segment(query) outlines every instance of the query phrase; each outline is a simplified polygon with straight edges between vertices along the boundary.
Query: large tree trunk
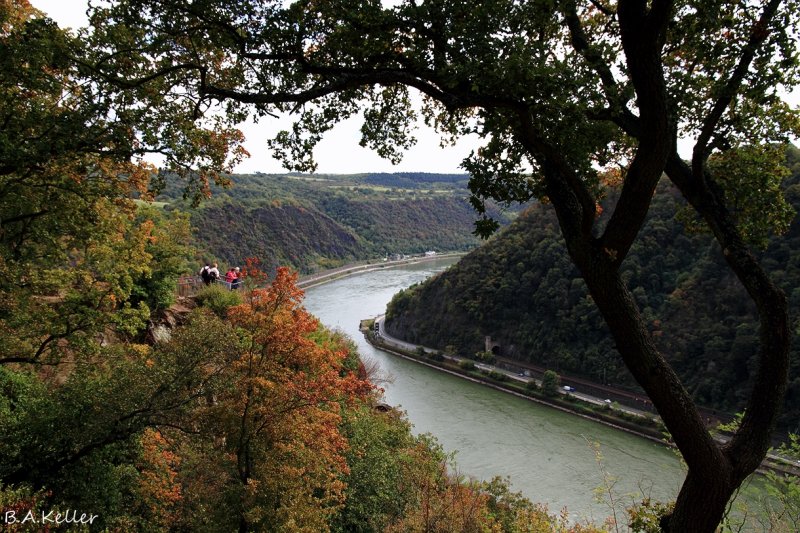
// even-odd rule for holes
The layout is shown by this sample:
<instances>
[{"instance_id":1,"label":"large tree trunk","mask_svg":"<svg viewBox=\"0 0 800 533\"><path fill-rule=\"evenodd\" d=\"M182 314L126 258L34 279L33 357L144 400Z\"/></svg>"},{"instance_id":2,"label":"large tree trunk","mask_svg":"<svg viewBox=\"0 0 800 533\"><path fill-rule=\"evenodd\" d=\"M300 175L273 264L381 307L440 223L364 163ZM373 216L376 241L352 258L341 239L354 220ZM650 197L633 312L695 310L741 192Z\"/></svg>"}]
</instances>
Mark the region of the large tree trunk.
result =
<instances>
[{"instance_id":1,"label":"large tree trunk","mask_svg":"<svg viewBox=\"0 0 800 533\"><path fill-rule=\"evenodd\" d=\"M759 465L766 454L785 393L788 371L789 329L787 303L781 290L774 285L744 244L726 212L713 196L696 191L679 177L687 178L688 174L682 174L676 179L689 200L708 221L729 264L756 303L761 323L761 345L758 371L754 379L754 387L741 426L728 444L723 447L715 441L706 428L693 400L670 365L658 350L632 295L619 275L619 266L622 261L615 250L607 248L603 239L592 236L581 223L581 204L570 189L571 179L558 176L569 169L557 161L557 154L550 152L555 163L545 165L548 173L548 194L553 202L570 255L582 274L590 293L614 337L618 351L634 377L650 397L689 467L689 472L677 499L673 513L663 518L662 527L667 532L714 532L723 517L728 501L741 484ZM681 166L672 158L668 170L691 172L686 165Z\"/></svg>"},{"instance_id":2,"label":"large tree trunk","mask_svg":"<svg viewBox=\"0 0 800 533\"><path fill-rule=\"evenodd\" d=\"M584 274L590 292L615 338L617 347L627 366L653 402L676 443L689 468L689 472L678 496L673 514L662 523L663 531L678 532L713 533L723 516L728 501L743 479L731 476L732 467L726 455L708 432L690 395L663 356L659 353L630 292L614 270L594 266Z\"/></svg>"},{"instance_id":3,"label":"large tree trunk","mask_svg":"<svg viewBox=\"0 0 800 533\"><path fill-rule=\"evenodd\" d=\"M718 476L701 479L690 470L683 484L672 514L662 518L661 528L666 532L714 532L722 520L730 498L739 485L731 483L730 477L720 471Z\"/></svg>"},{"instance_id":4,"label":"large tree trunk","mask_svg":"<svg viewBox=\"0 0 800 533\"><path fill-rule=\"evenodd\" d=\"M619 352L630 371L652 400L688 466L689 472L679 494L672 515L665 518L662 527L667 532L714 532L724 514L728 501L741 484L758 466L765 456L784 395L788 368L788 336L786 307L778 289L761 299L775 303L762 319L762 338L761 363L747 411L741 428L726 446L719 445L707 430L692 398L664 357L660 354L632 295L620 277L613 258L608 256L608 250L589 245L582 239L568 240L568 247L586 282L590 293L609 327Z\"/></svg>"},{"instance_id":5,"label":"large tree trunk","mask_svg":"<svg viewBox=\"0 0 800 533\"><path fill-rule=\"evenodd\" d=\"M664 532L714 532L724 515L728 501L747 476L753 472L765 457L785 394L789 363L788 307L783 292L775 286L748 249L704 167L705 148L713 128L734 94L764 35L753 35L713 112L706 120L691 168L680 160L676 152L675 132L669 121L672 111L666 97L660 54L663 32L672 8L669 0L651 2L649 10L643 1L620 1L617 12L624 51L637 96L638 118L624 112L619 117L620 125L640 142L625 179L621 196L602 237L593 237L590 224L576 225L577 220L586 220L588 206L581 200L582 188L556 150L543 150L529 142L532 152L549 161L544 170L549 196L553 202L568 249L612 333L625 364L650 397L689 467L689 471L672 513L661 521ZM618 269L644 221L654 187L664 169L688 201L706 221L717 241L727 262L756 305L760 322L759 364L741 426L728 444L720 447L706 430L693 400L655 345L631 294L618 275ZM578 51L588 50L575 19L571 21ZM762 14L761 23L770 20L781 0L772 0Z\"/></svg>"},{"instance_id":6,"label":"large tree trunk","mask_svg":"<svg viewBox=\"0 0 800 533\"><path fill-rule=\"evenodd\" d=\"M759 338L760 342L758 365L753 381L753 386L740 426L732 438L722 449L725 461L710 479L695 474L695 465L687 461L690 471L678 497L674 513L664 521L663 530L671 532L694 530L702 513L691 513L686 510L696 505L692 501L707 502L709 506L708 512L718 512L719 503L724 496L723 506L744 480L758 468L770 447L771 439L784 399L788 380L789 363L790 333L787 301L784 293L770 278L744 243L729 213L716 193L711 176L699 176L674 153L669 159L666 167L667 175L678 187L686 199L705 220L722 249L726 261L756 306L760 323Z\"/></svg>"}]
</instances>

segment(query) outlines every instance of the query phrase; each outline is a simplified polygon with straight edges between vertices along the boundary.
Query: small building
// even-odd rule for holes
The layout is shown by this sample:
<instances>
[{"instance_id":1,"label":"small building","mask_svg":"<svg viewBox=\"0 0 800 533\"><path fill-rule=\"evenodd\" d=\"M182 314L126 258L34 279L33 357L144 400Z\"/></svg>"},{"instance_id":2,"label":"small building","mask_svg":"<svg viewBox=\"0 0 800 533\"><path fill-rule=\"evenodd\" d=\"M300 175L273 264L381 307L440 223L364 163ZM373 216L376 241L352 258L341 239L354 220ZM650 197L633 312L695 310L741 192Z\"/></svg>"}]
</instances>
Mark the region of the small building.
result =
<instances>
[{"instance_id":1,"label":"small building","mask_svg":"<svg viewBox=\"0 0 800 533\"><path fill-rule=\"evenodd\" d=\"M485 336L485 351L491 353L496 356L502 354L502 350L500 342L493 341L491 336Z\"/></svg>"}]
</instances>

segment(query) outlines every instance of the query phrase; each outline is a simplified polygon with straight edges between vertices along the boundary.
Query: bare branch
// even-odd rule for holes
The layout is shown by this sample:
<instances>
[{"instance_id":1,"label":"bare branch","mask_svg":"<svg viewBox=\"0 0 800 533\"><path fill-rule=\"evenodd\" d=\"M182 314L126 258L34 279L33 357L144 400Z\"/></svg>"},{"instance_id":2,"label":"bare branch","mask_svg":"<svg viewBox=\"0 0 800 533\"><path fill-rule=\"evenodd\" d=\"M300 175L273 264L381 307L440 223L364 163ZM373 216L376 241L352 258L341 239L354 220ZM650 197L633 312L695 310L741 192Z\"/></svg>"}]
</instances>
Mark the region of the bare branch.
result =
<instances>
[{"instance_id":1,"label":"bare branch","mask_svg":"<svg viewBox=\"0 0 800 533\"><path fill-rule=\"evenodd\" d=\"M758 49L769 35L767 28L783 0L771 0L765 7L759 20L754 24L747 43L742 51L738 64L720 92L716 101L703 122L697 141L693 149L692 158L692 171L696 179L703 179L705 163L710 152L709 143L721 118L737 93L748 71Z\"/></svg>"}]
</instances>

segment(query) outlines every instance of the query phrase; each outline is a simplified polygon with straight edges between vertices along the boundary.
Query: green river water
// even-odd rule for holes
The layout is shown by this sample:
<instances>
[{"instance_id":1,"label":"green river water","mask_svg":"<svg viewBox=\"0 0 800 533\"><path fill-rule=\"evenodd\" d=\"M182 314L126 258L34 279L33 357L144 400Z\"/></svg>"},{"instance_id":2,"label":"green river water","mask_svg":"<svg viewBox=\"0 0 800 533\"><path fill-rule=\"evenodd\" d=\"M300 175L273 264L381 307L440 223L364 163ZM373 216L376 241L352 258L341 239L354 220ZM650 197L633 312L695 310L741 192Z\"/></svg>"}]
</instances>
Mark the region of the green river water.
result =
<instances>
[{"instance_id":1,"label":"green river water","mask_svg":"<svg viewBox=\"0 0 800 533\"><path fill-rule=\"evenodd\" d=\"M383 314L390 299L395 293L444 269L455 260L429 262L375 271L341 279L307 290L305 305L327 326L343 330L356 341L363 358L376 361L387 381L383 385L386 402L405 410L417 433L432 433L448 452L454 452L458 470L462 474L481 479L508 475L513 488L536 502L546 503L553 512L566 507L574 520L588 519L599 523L612 512L607 498L597 498L595 489L613 484L612 493L617 501L629 503L646 495L661 500L674 499L685 474L678 458L672 450L648 440L437 371L379 350L368 344L358 330L360 320ZM593 443L598 443L602 460L598 462Z\"/></svg>"}]
</instances>

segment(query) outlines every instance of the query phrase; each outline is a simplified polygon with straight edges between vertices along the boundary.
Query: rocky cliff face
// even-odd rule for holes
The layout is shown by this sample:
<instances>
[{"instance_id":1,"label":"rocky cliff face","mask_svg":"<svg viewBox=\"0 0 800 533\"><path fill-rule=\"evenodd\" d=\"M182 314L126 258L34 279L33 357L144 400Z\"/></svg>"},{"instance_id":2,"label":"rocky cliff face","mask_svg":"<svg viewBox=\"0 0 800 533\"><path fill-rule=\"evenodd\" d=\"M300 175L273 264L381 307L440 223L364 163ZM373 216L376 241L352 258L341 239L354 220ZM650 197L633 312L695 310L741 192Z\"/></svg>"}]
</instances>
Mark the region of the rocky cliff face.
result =
<instances>
[{"instance_id":1,"label":"rocky cliff face","mask_svg":"<svg viewBox=\"0 0 800 533\"><path fill-rule=\"evenodd\" d=\"M197 305L193 297L189 296L185 297L178 297L175 303L167 309L162 310L157 316L152 317L148 326L146 336L146 341L150 344L154 344L167 341L171 338L171 334L174 329L185 322L189 314Z\"/></svg>"}]
</instances>

